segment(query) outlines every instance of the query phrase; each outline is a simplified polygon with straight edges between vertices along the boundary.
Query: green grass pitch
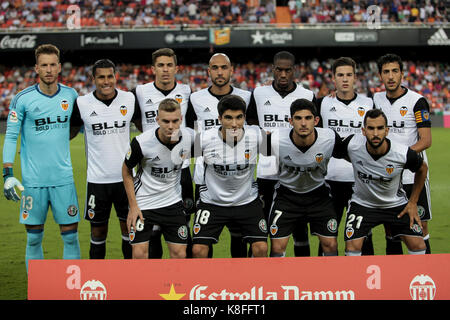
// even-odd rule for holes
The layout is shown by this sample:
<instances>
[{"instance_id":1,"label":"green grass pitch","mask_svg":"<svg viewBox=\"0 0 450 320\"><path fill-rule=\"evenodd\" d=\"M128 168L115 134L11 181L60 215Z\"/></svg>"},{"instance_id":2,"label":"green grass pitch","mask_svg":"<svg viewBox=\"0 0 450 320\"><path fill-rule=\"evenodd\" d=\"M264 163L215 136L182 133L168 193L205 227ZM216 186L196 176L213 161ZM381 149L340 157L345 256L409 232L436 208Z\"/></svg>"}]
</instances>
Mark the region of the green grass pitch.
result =
<instances>
[{"instance_id":1,"label":"green grass pitch","mask_svg":"<svg viewBox=\"0 0 450 320\"><path fill-rule=\"evenodd\" d=\"M24 226L19 224L19 204L7 200L1 195L0 200L0 238L0 300L22 300L27 298L27 279L24 259L25 253L26 235ZM431 248L433 253L450 253L449 231L450 227L450 219L447 215L450 211L450 202L448 198L450 191L450 129L438 128L432 128L433 142L428 152L432 201L433 220L429 223ZM83 135L78 135L71 143L72 160L81 213L84 209L86 186L86 161L84 151L84 139ZM50 212L46 221L43 245L45 259L60 259L62 255L62 242L58 227L55 223ZM121 240L119 224L114 211L110 220L107 244L107 259L121 259ZM79 236L82 258L87 260L89 255L90 227L89 223L82 219L79 224ZM229 257L229 234L225 229L218 244L214 246L214 258L220 258ZM379 255L384 254L385 246L383 227L376 227L373 232L375 254ZM340 256L344 254L343 231L343 223L341 223L340 234L338 240ZM316 237L310 237L312 256L317 256L318 241ZM17 155L14 170L16 177L20 178L19 154ZM292 240L287 248L287 256L293 256ZM4 135L0 135L2 146L0 154L3 148ZM164 258L168 257L166 248L165 249Z\"/></svg>"}]
</instances>

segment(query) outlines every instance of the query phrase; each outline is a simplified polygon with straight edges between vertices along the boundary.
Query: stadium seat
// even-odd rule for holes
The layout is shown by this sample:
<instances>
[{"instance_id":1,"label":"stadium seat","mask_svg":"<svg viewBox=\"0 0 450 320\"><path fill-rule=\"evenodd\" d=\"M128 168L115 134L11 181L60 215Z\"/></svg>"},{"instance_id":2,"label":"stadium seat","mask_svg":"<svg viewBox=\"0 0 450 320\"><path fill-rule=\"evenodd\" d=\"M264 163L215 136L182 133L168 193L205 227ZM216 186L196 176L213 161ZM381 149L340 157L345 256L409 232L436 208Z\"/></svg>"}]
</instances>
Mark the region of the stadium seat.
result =
<instances>
[{"instance_id":1,"label":"stadium seat","mask_svg":"<svg viewBox=\"0 0 450 320\"><path fill-rule=\"evenodd\" d=\"M276 23L282 25L290 24L292 23L291 16L289 11L289 7L281 6L277 6L276 9Z\"/></svg>"}]
</instances>

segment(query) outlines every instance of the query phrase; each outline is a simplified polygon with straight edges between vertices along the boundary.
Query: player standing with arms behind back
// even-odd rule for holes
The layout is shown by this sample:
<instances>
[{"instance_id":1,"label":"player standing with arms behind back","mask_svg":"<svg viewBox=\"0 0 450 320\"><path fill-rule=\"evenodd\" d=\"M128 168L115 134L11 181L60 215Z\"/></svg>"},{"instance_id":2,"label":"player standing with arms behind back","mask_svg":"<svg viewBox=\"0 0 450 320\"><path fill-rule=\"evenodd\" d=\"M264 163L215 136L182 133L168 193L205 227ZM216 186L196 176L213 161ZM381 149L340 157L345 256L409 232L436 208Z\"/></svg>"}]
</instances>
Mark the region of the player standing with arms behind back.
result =
<instances>
[{"instance_id":1,"label":"player standing with arms behind back","mask_svg":"<svg viewBox=\"0 0 450 320\"><path fill-rule=\"evenodd\" d=\"M356 79L356 64L354 60L348 57L340 57L333 62L332 69L332 78L335 85L336 93L334 97L328 96L318 99L317 104L323 128L330 128L337 132L341 137L346 137L352 134L361 134L361 130L365 113L369 110L373 108L373 100L355 92L354 86ZM333 157L329 161L327 175L325 179L327 183L330 187L338 223L342 220L343 210L347 207L353 191L354 179L352 165L343 159L337 159ZM365 240L362 251L362 255L373 255L373 247L371 233ZM321 246L319 246L319 257L321 254Z\"/></svg>"},{"instance_id":2,"label":"player standing with arms behind back","mask_svg":"<svg viewBox=\"0 0 450 320\"><path fill-rule=\"evenodd\" d=\"M403 62L399 56L392 54L386 54L377 61L378 69L380 78L384 85L386 91L373 94L375 107L381 109L387 117L390 129L389 134L389 139L403 144L410 147L414 151L420 154L423 159L427 163L426 149L430 148L432 142L430 112L429 104L423 96L401 85L403 78ZM428 221L432 219L431 206L431 200L429 180L429 174L428 174L418 202L419 215L422 221L424 240L427 247L426 253L431 253L429 238ZM406 169L403 173L402 183L408 196L410 196L412 191L412 186L414 182L414 173ZM387 243L386 254L402 254L402 250L401 243L393 241L388 235L386 238Z\"/></svg>"},{"instance_id":3,"label":"player standing with arms behind back","mask_svg":"<svg viewBox=\"0 0 450 320\"><path fill-rule=\"evenodd\" d=\"M63 259L80 259L80 249L77 230L79 219L79 209L70 154L70 119L75 101L78 93L73 89L58 83L58 76L61 70L59 49L52 44L44 44L36 48L35 53L36 62L35 71L40 79L39 83L25 89L18 93L11 102L7 123L7 127L3 149L3 160L4 194L7 199L16 201L20 200L14 188L22 189L20 209L20 223L24 224L27 232L27 238L25 258L27 270L29 260L44 258L42 244L45 223L49 206L51 206L54 218L59 227L64 245ZM13 175L13 165L16 152L17 139L20 133L21 137L20 154L23 186Z\"/></svg>"},{"instance_id":4,"label":"player standing with arms behind back","mask_svg":"<svg viewBox=\"0 0 450 320\"><path fill-rule=\"evenodd\" d=\"M237 95L243 98L247 107L250 100L251 92L231 86L231 78L234 70L232 65L228 56L222 53L216 53L211 57L209 62L208 71L212 84L210 87L198 91L191 94L187 114L186 126L195 128L195 121L197 121L197 128L199 132L209 130L220 126L218 118L218 110L217 106L221 98L230 94ZM247 244L243 242L242 238L237 232L230 230L231 242L230 247L231 257L247 257ZM197 157L194 175L196 201L198 200L199 190L204 183L203 178L204 174L203 157ZM213 249L212 244L209 249L209 256L212 257Z\"/></svg>"},{"instance_id":5,"label":"player standing with arms behind back","mask_svg":"<svg viewBox=\"0 0 450 320\"><path fill-rule=\"evenodd\" d=\"M108 231L108 223L113 203L119 220L122 237L122 251L124 258L131 259L132 254L128 236L128 232L126 223L128 211L128 201L122 178L122 167L123 159L128 149L130 138L130 124L133 119L135 104L135 96L131 93L116 89L116 71L115 64L106 58L96 61L92 68L92 74L96 88L93 92L77 98L71 122L71 138L75 137L79 130L80 126L84 124L87 164L87 187L84 218L91 223L90 259L104 259L106 254L106 242Z\"/></svg>"},{"instance_id":6,"label":"player standing with arms behind back","mask_svg":"<svg viewBox=\"0 0 450 320\"><path fill-rule=\"evenodd\" d=\"M274 79L271 85L267 85L255 88L252 94L251 100L247 112L247 123L253 125L258 125L265 130L272 132L280 128L289 128L290 108L293 101L303 98L316 103L313 92L294 82L295 70L295 59L294 55L286 51L281 51L274 55L272 68ZM274 156L268 157L260 156L257 168L257 178L259 194L264 204L264 212L267 222L272 204L275 186L278 181L278 176L266 173L276 166L276 160ZM303 226L299 225L293 234L294 242L294 250L295 256L310 256L307 224Z\"/></svg>"}]
</instances>

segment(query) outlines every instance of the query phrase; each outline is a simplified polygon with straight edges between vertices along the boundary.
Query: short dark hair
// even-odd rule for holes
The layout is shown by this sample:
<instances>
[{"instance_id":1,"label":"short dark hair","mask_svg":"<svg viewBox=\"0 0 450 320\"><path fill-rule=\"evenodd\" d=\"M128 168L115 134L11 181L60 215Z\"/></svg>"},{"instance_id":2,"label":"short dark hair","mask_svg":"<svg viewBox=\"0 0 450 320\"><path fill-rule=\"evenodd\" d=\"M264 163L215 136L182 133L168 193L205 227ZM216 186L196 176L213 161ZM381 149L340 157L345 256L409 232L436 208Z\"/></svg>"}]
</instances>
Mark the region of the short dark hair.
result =
<instances>
[{"instance_id":1,"label":"short dark hair","mask_svg":"<svg viewBox=\"0 0 450 320\"><path fill-rule=\"evenodd\" d=\"M163 56L173 57L175 65L177 65L177 58L175 52L170 48L162 48L157 50L152 53L152 65L154 66L158 57Z\"/></svg>"},{"instance_id":2,"label":"short dark hair","mask_svg":"<svg viewBox=\"0 0 450 320\"><path fill-rule=\"evenodd\" d=\"M379 74L381 74L383 65L388 63L392 63L396 62L399 64L400 70L402 73L403 71L403 63L401 57L395 54L386 54L379 58L377 61L378 70Z\"/></svg>"},{"instance_id":3,"label":"short dark hair","mask_svg":"<svg viewBox=\"0 0 450 320\"><path fill-rule=\"evenodd\" d=\"M116 72L116 67L115 65L111 60L107 59L99 59L101 60L97 60L92 67L92 74L95 79L96 71L99 68L112 68L114 73Z\"/></svg>"},{"instance_id":4,"label":"short dark hair","mask_svg":"<svg viewBox=\"0 0 450 320\"><path fill-rule=\"evenodd\" d=\"M291 53L287 51L281 51L277 53L274 56L273 60L273 64L277 64L275 63L279 60L289 60L293 63L291 64L295 64L295 56Z\"/></svg>"},{"instance_id":5,"label":"short dark hair","mask_svg":"<svg viewBox=\"0 0 450 320\"><path fill-rule=\"evenodd\" d=\"M304 99L298 99L292 102L291 106L290 107L290 114L292 118L296 112L302 110L309 110L315 116L317 116L317 110L314 103L308 100L303 98Z\"/></svg>"},{"instance_id":6,"label":"short dark hair","mask_svg":"<svg viewBox=\"0 0 450 320\"><path fill-rule=\"evenodd\" d=\"M58 58L58 62L60 59L60 51L55 45L51 44L41 44L43 45L39 45L35 50L35 56L36 64L38 63L38 59L41 54L55 54Z\"/></svg>"},{"instance_id":7,"label":"short dark hair","mask_svg":"<svg viewBox=\"0 0 450 320\"><path fill-rule=\"evenodd\" d=\"M228 110L241 110L245 115L246 109L246 104L244 100L239 96L230 94L223 97L220 100L217 107L219 115L220 116L221 116Z\"/></svg>"},{"instance_id":8,"label":"short dark hair","mask_svg":"<svg viewBox=\"0 0 450 320\"><path fill-rule=\"evenodd\" d=\"M367 122L367 118L375 119L381 116L383 117L385 121L385 125L387 126L387 118L384 112L380 109L371 109L366 112L363 122L364 127L366 127Z\"/></svg>"},{"instance_id":9,"label":"short dark hair","mask_svg":"<svg viewBox=\"0 0 450 320\"><path fill-rule=\"evenodd\" d=\"M340 57L333 62L332 67L332 72L334 76L337 68L343 66L351 66L353 69L354 74L356 71L356 63L352 58L348 57Z\"/></svg>"}]
</instances>

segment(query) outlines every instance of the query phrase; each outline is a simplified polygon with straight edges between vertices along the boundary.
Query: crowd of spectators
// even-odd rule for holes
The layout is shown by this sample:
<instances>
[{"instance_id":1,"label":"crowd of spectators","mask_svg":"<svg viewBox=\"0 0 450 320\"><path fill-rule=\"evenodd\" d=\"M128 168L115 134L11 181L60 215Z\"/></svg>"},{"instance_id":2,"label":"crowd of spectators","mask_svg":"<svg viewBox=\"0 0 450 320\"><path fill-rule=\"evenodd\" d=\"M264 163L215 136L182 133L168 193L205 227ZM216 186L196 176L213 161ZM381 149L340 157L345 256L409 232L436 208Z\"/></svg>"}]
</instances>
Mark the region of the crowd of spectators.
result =
<instances>
[{"instance_id":1,"label":"crowd of spectators","mask_svg":"<svg viewBox=\"0 0 450 320\"><path fill-rule=\"evenodd\" d=\"M450 110L450 63L404 61L404 81L403 85L424 95L428 100L433 112ZM37 76L33 68L23 66L11 68L0 66L0 118L5 118L8 113L10 101L17 92L37 82ZM295 81L314 91L317 98L326 95L334 88L331 78L331 60L322 61L311 60L307 62L301 62L296 68ZM269 83L272 79L271 63L247 63L234 65L233 84L237 87L251 91L257 86ZM67 62L63 64L60 81L65 84L76 89L81 96L95 89L90 73L90 66L74 66ZM150 65L119 64L117 87L124 90L131 90L138 84L146 83L154 80ZM358 64L356 88L358 92L370 96L376 92L384 89L379 80L375 61ZM180 65L176 80L190 85L194 92L210 85L206 64L193 64L191 65Z\"/></svg>"},{"instance_id":2,"label":"crowd of spectators","mask_svg":"<svg viewBox=\"0 0 450 320\"><path fill-rule=\"evenodd\" d=\"M34 28L65 27L68 19L75 17L79 18L80 27L94 27L98 28L119 27L131 28L144 27L184 25L225 25L252 24L272 24L277 22L276 15L277 0L133 0L60 0L40 1L10 0L0 2L0 28L9 29ZM448 22L447 10L445 4L446 0L337 0L290 0L277 2L288 7L291 22L299 24L336 23L366 23L373 11L367 9L372 5L376 5L380 10L380 23L415 23L440 24ZM74 4L78 10L72 11Z\"/></svg>"}]
</instances>

